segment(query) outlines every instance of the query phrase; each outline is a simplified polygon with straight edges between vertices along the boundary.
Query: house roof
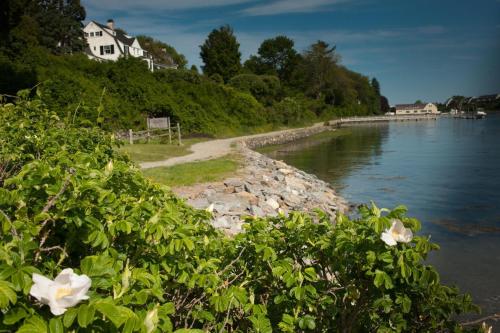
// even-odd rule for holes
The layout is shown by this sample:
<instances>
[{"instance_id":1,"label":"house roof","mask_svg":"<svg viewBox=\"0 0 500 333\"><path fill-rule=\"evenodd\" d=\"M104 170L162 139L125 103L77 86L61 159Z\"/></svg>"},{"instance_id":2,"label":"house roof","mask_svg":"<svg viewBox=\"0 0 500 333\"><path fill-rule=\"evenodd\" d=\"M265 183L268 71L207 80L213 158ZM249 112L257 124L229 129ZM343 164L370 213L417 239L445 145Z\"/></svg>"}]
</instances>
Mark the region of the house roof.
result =
<instances>
[{"instance_id":1,"label":"house roof","mask_svg":"<svg viewBox=\"0 0 500 333\"><path fill-rule=\"evenodd\" d=\"M135 37L131 37L126 35L120 31L118 30L113 30L115 34L109 34L113 37L118 41L119 41L128 46L132 45L135 39ZM95 21L91 21L94 23L104 30L109 33L107 30L112 30L107 26L102 24Z\"/></svg>"},{"instance_id":2,"label":"house roof","mask_svg":"<svg viewBox=\"0 0 500 333\"><path fill-rule=\"evenodd\" d=\"M406 110L421 109L426 108L424 107L428 104L421 103L417 103L419 104L399 104L395 106L397 110Z\"/></svg>"}]
</instances>

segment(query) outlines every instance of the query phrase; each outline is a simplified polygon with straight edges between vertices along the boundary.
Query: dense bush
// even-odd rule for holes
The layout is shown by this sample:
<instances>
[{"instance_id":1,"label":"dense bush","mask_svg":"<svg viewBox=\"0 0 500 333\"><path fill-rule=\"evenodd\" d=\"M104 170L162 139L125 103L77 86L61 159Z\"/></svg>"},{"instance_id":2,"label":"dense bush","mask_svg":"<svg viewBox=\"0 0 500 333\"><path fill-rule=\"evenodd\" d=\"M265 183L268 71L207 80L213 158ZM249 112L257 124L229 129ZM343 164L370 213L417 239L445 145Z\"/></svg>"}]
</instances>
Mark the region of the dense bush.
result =
<instances>
[{"instance_id":1,"label":"dense bush","mask_svg":"<svg viewBox=\"0 0 500 333\"><path fill-rule=\"evenodd\" d=\"M339 215L335 225L320 211L314 218L299 213L271 218L248 220L243 233L233 238L226 237L209 224L210 213L191 209L167 189L149 183L127 159L113 151L113 137L95 128L82 128L66 123L37 100L19 100L17 105L9 104L0 107L0 301L0 331L37 332L198 332L206 331L233 332L318 332L461 331L452 315L474 309L469 296L460 296L455 289L440 285L438 272L423 262L429 252L438 247L425 237L415 236L411 242L388 246L381 240L381 234L396 218L417 233L419 222L406 216L403 207L383 213L375 207L362 209L360 218L355 221ZM91 278L90 297L57 316L29 295L34 272L52 278L66 268L70 268Z\"/></svg>"},{"instance_id":2,"label":"dense bush","mask_svg":"<svg viewBox=\"0 0 500 333\"><path fill-rule=\"evenodd\" d=\"M281 91L280 82L278 77L269 75L241 74L233 77L228 83L231 86L239 90L250 93L260 102L265 105L271 105L275 101L279 99Z\"/></svg>"}]
</instances>

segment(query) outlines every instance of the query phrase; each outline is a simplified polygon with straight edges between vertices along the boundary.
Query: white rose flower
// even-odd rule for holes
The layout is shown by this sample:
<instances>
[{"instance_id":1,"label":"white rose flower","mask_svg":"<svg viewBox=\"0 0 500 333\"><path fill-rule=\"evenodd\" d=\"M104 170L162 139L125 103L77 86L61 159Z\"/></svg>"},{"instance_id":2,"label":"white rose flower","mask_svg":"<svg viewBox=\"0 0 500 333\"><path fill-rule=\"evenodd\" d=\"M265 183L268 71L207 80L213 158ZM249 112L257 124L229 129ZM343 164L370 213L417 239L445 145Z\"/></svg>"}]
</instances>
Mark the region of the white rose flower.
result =
<instances>
[{"instance_id":1,"label":"white rose flower","mask_svg":"<svg viewBox=\"0 0 500 333\"><path fill-rule=\"evenodd\" d=\"M411 241L413 237L412 231L408 228L405 228L402 222L397 219L393 219L392 224L390 228L385 230L381 235L381 239L389 246L393 246L397 244L397 242L407 243Z\"/></svg>"},{"instance_id":2,"label":"white rose flower","mask_svg":"<svg viewBox=\"0 0 500 333\"><path fill-rule=\"evenodd\" d=\"M91 286L91 280L88 276L75 274L72 269L68 268L63 270L53 281L44 276L34 273L32 277L34 283L31 288L30 295L34 297L42 303L50 306L50 311L55 315L61 315L70 307L74 306L82 300L85 300L89 298L86 294Z\"/></svg>"}]
</instances>

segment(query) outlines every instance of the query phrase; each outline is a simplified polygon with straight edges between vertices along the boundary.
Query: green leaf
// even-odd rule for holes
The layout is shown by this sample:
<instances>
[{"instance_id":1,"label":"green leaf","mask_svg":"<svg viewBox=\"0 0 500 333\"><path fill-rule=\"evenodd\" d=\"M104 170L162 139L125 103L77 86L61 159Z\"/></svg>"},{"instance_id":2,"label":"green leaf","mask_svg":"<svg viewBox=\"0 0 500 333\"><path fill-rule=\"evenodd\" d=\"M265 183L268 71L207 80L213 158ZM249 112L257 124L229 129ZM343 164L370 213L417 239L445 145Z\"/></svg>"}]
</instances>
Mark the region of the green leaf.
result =
<instances>
[{"instance_id":1,"label":"green leaf","mask_svg":"<svg viewBox=\"0 0 500 333\"><path fill-rule=\"evenodd\" d=\"M6 308L9 304L9 303L14 304L16 303L17 297L16 293L12 284L6 281L0 281L0 309Z\"/></svg>"},{"instance_id":2,"label":"green leaf","mask_svg":"<svg viewBox=\"0 0 500 333\"><path fill-rule=\"evenodd\" d=\"M52 333L63 333L64 331L63 324L60 318L58 317L56 318L52 318L49 322L49 332Z\"/></svg>"},{"instance_id":3,"label":"green leaf","mask_svg":"<svg viewBox=\"0 0 500 333\"><path fill-rule=\"evenodd\" d=\"M17 308L12 309L5 314L4 318L3 323L7 325L12 325L16 323L20 320L28 316L28 313L22 308L17 307Z\"/></svg>"},{"instance_id":4,"label":"green leaf","mask_svg":"<svg viewBox=\"0 0 500 333\"><path fill-rule=\"evenodd\" d=\"M134 313L127 308L121 306L117 306L111 303L105 302L99 302L95 304L96 309L105 316L118 328L130 318L131 318Z\"/></svg>"},{"instance_id":5,"label":"green leaf","mask_svg":"<svg viewBox=\"0 0 500 333\"><path fill-rule=\"evenodd\" d=\"M95 307L90 305L84 304L79 307L77 316L78 324L82 327L87 327L94 319L95 311Z\"/></svg>"},{"instance_id":6,"label":"green leaf","mask_svg":"<svg viewBox=\"0 0 500 333\"><path fill-rule=\"evenodd\" d=\"M19 329L16 333L47 333L47 323L41 318L37 316L34 316L25 321L25 322Z\"/></svg>"},{"instance_id":7,"label":"green leaf","mask_svg":"<svg viewBox=\"0 0 500 333\"><path fill-rule=\"evenodd\" d=\"M63 323L66 328L69 328L73 323L78 313L78 309L74 308L70 308L72 309L68 309L64 314Z\"/></svg>"},{"instance_id":8,"label":"green leaf","mask_svg":"<svg viewBox=\"0 0 500 333\"><path fill-rule=\"evenodd\" d=\"M392 280L388 274L383 271L379 270L376 270L375 272L374 285L378 288L380 288L383 284L386 289L390 289L393 287Z\"/></svg>"}]
</instances>

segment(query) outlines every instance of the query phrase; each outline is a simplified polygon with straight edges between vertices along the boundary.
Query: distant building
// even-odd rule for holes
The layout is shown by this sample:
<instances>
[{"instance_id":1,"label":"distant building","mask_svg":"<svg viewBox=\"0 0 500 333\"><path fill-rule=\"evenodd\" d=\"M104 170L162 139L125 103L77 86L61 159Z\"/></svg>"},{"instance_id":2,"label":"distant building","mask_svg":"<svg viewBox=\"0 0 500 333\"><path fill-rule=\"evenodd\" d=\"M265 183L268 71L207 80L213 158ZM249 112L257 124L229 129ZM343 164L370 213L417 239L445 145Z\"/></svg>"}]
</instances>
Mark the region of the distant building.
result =
<instances>
[{"instance_id":1,"label":"distant building","mask_svg":"<svg viewBox=\"0 0 500 333\"><path fill-rule=\"evenodd\" d=\"M438 114L439 112L436 105L432 103L425 103L427 104L421 103L423 104L400 104L395 106L395 113L396 115L425 114Z\"/></svg>"},{"instance_id":2,"label":"distant building","mask_svg":"<svg viewBox=\"0 0 500 333\"><path fill-rule=\"evenodd\" d=\"M143 59L148 64L148 68L152 71L161 68L177 68L177 66L171 66L155 63L152 56L145 50L141 46L137 38L128 35L119 30L115 29L115 22L111 19L104 25L94 21L90 21L83 29L86 40L88 45L84 52L92 59L112 61L116 61L121 57L125 57L130 56Z\"/></svg>"}]
</instances>

